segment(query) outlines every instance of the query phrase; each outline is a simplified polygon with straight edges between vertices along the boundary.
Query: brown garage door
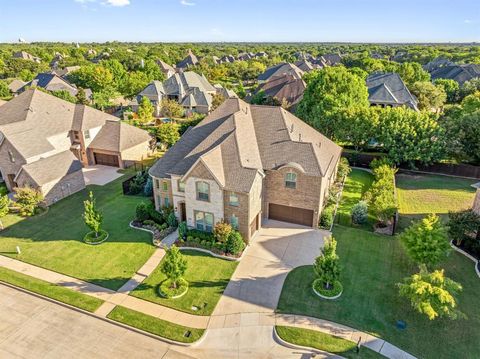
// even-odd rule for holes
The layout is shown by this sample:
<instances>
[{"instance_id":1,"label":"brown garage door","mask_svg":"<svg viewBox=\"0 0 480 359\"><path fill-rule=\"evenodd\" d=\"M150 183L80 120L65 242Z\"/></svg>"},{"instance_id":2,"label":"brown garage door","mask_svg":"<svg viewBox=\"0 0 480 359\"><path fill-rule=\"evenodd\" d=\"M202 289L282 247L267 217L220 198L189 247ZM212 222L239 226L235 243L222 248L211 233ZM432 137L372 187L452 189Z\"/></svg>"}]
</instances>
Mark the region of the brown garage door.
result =
<instances>
[{"instance_id":1,"label":"brown garage door","mask_svg":"<svg viewBox=\"0 0 480 359\"><path fill-rule=\"evenodd\" d=\"M116 155L111 155L99 153L94 152L95 163L101 165L111 166L115 167L119 167L119 163L118 156Z\"/></svg>"},{"instance_id":2,"label":"brown garage door","mask_svg":"<svg viewBox=\"0 0 480 359\"><path fill-rule=\"evenodd\" d=\"M313 210L304 209L300 208L281 205L269 203L269 218L272 219L287 222L294 223L311 227L313 224Z\"/></svg>"}]
</instances>

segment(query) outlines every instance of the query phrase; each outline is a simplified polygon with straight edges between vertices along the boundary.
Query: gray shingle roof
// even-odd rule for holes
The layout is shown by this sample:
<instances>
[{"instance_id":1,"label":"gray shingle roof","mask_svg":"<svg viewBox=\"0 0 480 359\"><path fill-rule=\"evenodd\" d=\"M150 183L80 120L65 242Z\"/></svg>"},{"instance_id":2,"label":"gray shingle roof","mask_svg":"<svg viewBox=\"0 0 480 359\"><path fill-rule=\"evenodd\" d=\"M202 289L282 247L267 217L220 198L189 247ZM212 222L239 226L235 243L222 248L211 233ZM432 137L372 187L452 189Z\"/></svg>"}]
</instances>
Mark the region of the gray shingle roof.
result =
<instances>
[{"instance_id":1,"label":"gray shingle roof","mask_svg":"<svg viewBox=\"0 0 480 359\"><path fill-rule=\"evenodd\" d=\"M36 184L40 186L59 179L70 174L82 170L82 164L74 155L70 150L67 150L45 158L42 158L34 162L22 166L21 171L25 171L35 182Z\"/></svg>"},{"instance_id":2,"label":"gray shingle roof","mask_svg":"<svg viewBox=\"0 0 480 359\"><path fill-rule=\"evenodd\" d=\"M446 79L451 79L457 81L460 85L475 78L480 78L480 65L476 64L467 64L465 65L456 65L442 66L436 69L431 72L431 76L432 80L441 78Z\"/></svg>"},{"instance_id":3,"label":"gray shingle roof","mask_svg":"<svg viewBox=\"0 0 480 359\"><path fill-rule=\"evenodd\" d=\"M266 97L270 97L275 98L280 101L285 100L292 106L297 104L303 97L304 92L306 87L306 83L301 79L297 79L293 76L288 74L284 74L286 75L275 76L271 78L267 82L260 84L256 91L256 93L263 91Z\"/></svg>"},{"instance_id":4,"label":"gray shingle roof","mask_svg":"<svg viewBox=\"0 0 480 359\"><path fill-rule=\"evenodd\" d=\"M367 77L366 82L368 89L370 103L375 104L381 104L397 106L404 105L408 106L414 110L418 110L418 100L410 92L400 77L397 73L374 73Z\"/></svg>"},{"instance_id":5,"label":"gray shingle roof","mask_svg":"<svg viewBox=\"0 0 480 359\"><path fill-rule=\"evenodd\" d=\"M180 69L188 68L188 67L196 65L199 62L197 57L190 51L189 51L187 56L181 61L178 63L177 63L176 67Z\"/></svg>"},{"instance_id":6,"label":"gray shingle roof","mask_svg":"<svg viewBox=\"0 0 480 359\"><path fill-rule=\"evenodd\" d=\"M296 163L307 175L318 176L329 175L334 169L334 165L341 154L341 148L296 117L279 107L259 106L252 106L239 99L230 98L195 127L188 130L170 150L154 164L150 171L153 176L167 178L171 175L184 176L197 161L202 161L216 177L224 188L244 192L248 192L257 173L277 168L289 163Z\"/></svg>"},{"instance_id":7,"label":"gray shingle roof","mask_svg":"<svg viewBox=\"0 0 480 359\"><path fill-rule=\"evenodd\" d=\"M290 63L280 63L280 64L267 68L266 71L258 76L258 81L267 81L272 77L286 74L290 74L296 78L302 78L304 72L295 65Z\"/></svg>"},{"instance_id":8,"label":"gray shingle roof","mask_svg":"<svg viewBox=\"0 0 480 359\"><path fill-rule=\"evenodd\" d=\"M145 131L117 120L108 120L100 131L95 137L88 147L92 149L120 152L151 140L150 135Z\"/></svg>"},{"instance_id":9,"label":"gray shingle roof","mask_svg":"<svg viewBox=\"0 0 480 359\"><path fill-rule=\"evenodd\" d=\"M71 84L63 78L58 76L53 73L40 73L31 81L25 84L23 88L19 90L24 91L26 87L31 87L35 86L43 88L49 91L57 91L64 90L71 94L69 95L75 96L79 90L75 86Z\"/></svg>"}]
</instances>

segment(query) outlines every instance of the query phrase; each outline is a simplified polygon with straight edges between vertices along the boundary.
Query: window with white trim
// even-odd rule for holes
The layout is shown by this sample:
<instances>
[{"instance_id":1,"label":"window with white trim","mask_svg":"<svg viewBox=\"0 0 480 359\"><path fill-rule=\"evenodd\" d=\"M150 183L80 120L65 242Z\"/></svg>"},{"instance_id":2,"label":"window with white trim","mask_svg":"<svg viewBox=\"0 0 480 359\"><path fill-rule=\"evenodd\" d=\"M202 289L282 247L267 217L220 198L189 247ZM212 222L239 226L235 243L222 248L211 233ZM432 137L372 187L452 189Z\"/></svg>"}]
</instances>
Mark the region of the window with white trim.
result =
<instances>
[{"instance_id":1,"label":"window with white trim","mask_svg":"<svg viewBox=\"0 0 480 359\"><path fill-rule=\"evenodd\" d=\"M210 187L208 183L201 181L200 182L196 182L196 188L197 196L197 200L204 201L208 202L210 197L209 195L210 193Z\"/></svg>"},{"instance_id":2,"label":"window with white trim","mask_svg":"<svg viewBox=\"0 0 480 359\"><path fill-rule=\"evenodd\" d=\"M179 179L177 183L178 191L181 192L185 192L185 183L180 180Z\"/></svg>"},{"instance_id":3,"label":"window with white trim","mask_svg":"<svg viewBox=\"0 0 480 359\"><path fill-rule=\"evenodd\" d=\"M288 188L294 189L296 188L297 176L295 173L291 172L290 172L285 175L285 187Z\"/></svg>"},{"instance_id":4,"label":"window with white trim","mask_svg":"<svg viewBox=\"0 0 480 359\"><path fill-rule=\"evenodd\" d=\"M214 217L212 213L205 212L201 211L195 211L195 228L202 231L211 232L213 231L213 225Z\"/></svg>"},{"instance_id":5,"label":"window with white trim","mask_svg":"<svg viewBox=\"0 0 480 359\"><path fill-rule=\"evenodd\" d=\"M238 195L234 192L230 192L229 199L229 205L234 206L239 206L239 200Z\"/></svg>"}]
</instances>

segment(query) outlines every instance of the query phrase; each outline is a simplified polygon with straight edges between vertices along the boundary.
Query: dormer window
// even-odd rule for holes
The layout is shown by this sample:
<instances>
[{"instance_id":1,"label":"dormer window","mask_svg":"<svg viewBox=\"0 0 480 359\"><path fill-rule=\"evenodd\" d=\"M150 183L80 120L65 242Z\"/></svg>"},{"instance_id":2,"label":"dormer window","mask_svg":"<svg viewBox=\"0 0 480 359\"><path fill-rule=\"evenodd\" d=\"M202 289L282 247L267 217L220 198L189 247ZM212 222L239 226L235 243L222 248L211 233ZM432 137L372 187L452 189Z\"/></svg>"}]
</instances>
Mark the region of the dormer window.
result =
<instances>
[{"instance_id":1,"label":"dormer window","mask_svg":"<svg viewBox=\"0 0 480 359\"><path fill-rule=\"evenodd\" d=\"M209 184L205 182L201 181L196 183L197 200L209 202Z\"/></svg>"},{"instance_id":2,"label":"dormer window","mask_svg":"<svg viewBox=\"0 0 480 359\"><path fill-rule=\"evenodd\" d=\"M285 175L285 187L288 188L292 189L296 189L297 176L295 173L291 172L290 172Z\"/></svg>"}]
</instances>

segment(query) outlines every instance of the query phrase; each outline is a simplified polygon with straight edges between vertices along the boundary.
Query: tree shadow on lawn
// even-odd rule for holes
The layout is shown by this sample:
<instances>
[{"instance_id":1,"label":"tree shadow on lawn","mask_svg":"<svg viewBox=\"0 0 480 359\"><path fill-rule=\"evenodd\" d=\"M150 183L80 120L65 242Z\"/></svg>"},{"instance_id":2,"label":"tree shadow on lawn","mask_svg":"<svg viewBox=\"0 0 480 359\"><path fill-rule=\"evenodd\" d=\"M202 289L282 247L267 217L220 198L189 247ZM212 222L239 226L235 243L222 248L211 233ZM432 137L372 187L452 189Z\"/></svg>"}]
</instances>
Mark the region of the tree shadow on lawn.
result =
<instances>
[{"instance_id":1,"label":"tree shadow on lawn","mask_svg":"<svg viewBox=\"0 0 480 359\"><path fill-rule=\"evenodd\" d=\"M122 287L130 278L126 277L116 277L112 278L90 278L85 284L81 285L77 282L73 282L63 281L57 284L66 288L75 289L81 292L85 292L86 291L99 293L112 294L112 291L115 291ZM98 286L93 288L92 284Z\"/></svg>"},{"instance_id":2,"label":"tree shadow on lawn","mask_svg":"<svg viewBox=\"0 0 480 359\"><path fill-rule=\"evenodd\" d=\"M474 193L476 189L471 186L479 181L478 180L446 176L432 175L427 174L407 173L402 171L402 172L396 174L396 187L405 190L446 190L454 192L470 192Z\"/></svg>"}]
</instances>

